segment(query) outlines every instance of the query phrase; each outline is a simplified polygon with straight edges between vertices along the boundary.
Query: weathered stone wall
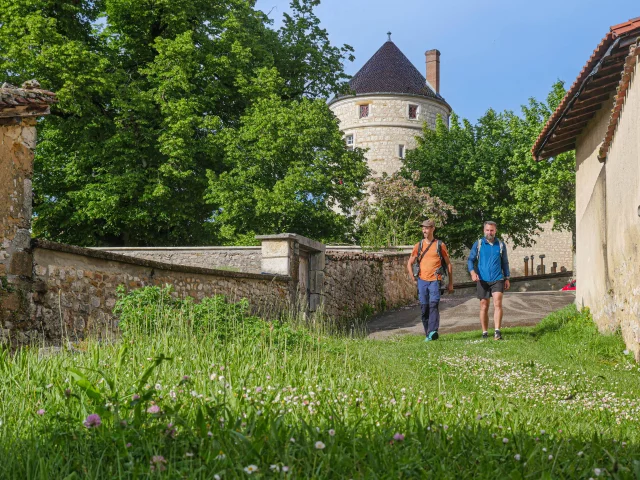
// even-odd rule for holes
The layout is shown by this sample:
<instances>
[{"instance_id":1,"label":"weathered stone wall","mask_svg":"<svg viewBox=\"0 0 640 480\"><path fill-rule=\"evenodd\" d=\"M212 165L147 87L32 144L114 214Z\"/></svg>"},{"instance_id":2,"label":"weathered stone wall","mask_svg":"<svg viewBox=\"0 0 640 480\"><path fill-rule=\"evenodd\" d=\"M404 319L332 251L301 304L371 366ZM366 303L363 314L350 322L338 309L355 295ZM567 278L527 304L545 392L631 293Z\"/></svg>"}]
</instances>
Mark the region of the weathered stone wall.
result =
<instances>
[{"instance_id":1,"label":"weathered stone wall","mask_svg":"<svg viewBox=\"0 0 640 480\"><path fill-rule=\"evenodd\" d=\"M166 247L144 248L96 248L95 250L106 251L123 255L179 265L184 265L215 269L221 269L244 272L261 273L261 246L249 247L239 246L241 247Z\"/></svg>"},{"instance_id":2,"label":"weathered stone wall","mask_svg":"<svg viewBox=\"0 0 640 480\"><path fill-rule=\"evenodd\" d=\"M329 106L340 121L340 128L346 135L354 135L354 146L367 149L366 155L369 167L378 175L384 173L393 174L403 165L399 155L399 145L404 145L405 149L412 149L417 146L415 137L421 134L423 124L426 122L431 129L435 128L437 115L441 115L444 121L448 123L450 109L444 103L417 96L364 95L355 97L346 97L333 103ZM363 104L369 104L369 117L359 118L358 106ZM418 114L416 119L409 119L409 104L418 106Z\"/></svg>"},{"instance_id":3,"label":"weathered stone wall","mask_svg":"<svg viewBox=\"0 0 640 480\"><path fill-rule=\"evenodd\" d=\"M89 335L101 337L116 335L118 322L111 312L116 300L116 288L123 284L128 290L150 285L173 285L176 296L190 296L198 300L217 294L223 294L232 300L248 298L254 311L267 318L276 316L288 309L292 290L291 278L287 276L252 274L165 264L149 260L133 258L111 253L58 244L40 240L34 249L34 296L35 320L29 329L18 330L16 340L21 343L39 338L56 341L62 336L74 339L83 338Z\"/></svg>"},{"instance_id":4,"label":"weathered stone wall","mask_svg":"<svg viewBox=\"0 0 640 480\"><path fill-rule=\"evenodd\" d=\"M628 348L634 352L636 360L640 361L640 166L640 57L636 56L633 64L629 65L631 77L618 124L606 159L605 168L606 193L605 197L606 245L607 289L600 292L592 306L594 318L602 330L613 331L619 328ZM578 270L580 276L578 286L583 280L582 271Z\"/></svg>"},{"instance_id":5,"label":"weathered stone wall","mask_svg":"<svg viewBox=\"0 0 640 480\"><path fill-rule=\"evenodd\" d=\"M325 280L323 296L324 302L324 313L330 317L341 318L347 318L352 317L371 309L379 310L384 308L384 276L383 259L381 255L361 253L335 253L327 252L325 259Z\"/></svg>"},{"instance_id":6,"label":"weathered stone wall","mask_svg":"<svg viewBox=\"0 0 640 480\"><path fill-rule=\"evenodd\" d=\"M3 329L13 328L24 323L29 315L29 295L32 266L32 258L30 250L30 225L32 209L32 188L31 184L33 157L36 135L36 119L31 117L22 118L0 119L0 124L0 319Z\"/></svg>"}]
</instances>

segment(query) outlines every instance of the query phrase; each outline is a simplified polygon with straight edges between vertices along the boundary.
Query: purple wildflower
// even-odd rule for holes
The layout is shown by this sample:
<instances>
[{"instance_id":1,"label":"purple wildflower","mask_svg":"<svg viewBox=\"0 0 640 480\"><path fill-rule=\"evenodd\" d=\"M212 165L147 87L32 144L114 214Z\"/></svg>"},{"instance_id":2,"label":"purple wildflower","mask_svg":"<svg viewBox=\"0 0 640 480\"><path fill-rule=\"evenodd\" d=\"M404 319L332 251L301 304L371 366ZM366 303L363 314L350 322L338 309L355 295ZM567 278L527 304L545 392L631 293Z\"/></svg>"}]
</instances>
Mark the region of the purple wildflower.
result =
<instances>
[{"instance_id":1,"label":"purple wildflower","mask_svg":"<svg viewBox=\"0 0 640 480\"><path fill-rule=\"evenodd\" d=\"M39 409L36 413L41 416L42 416L47 412L43 409Z\"/></svg>"},{"instance_id":2,"label":"purple wildflower","mask_svg":"<svg viewBox=\"0 0 640 480\"><path fill-rule=\"evenodd\" d=\"M157 405L151 405L147 410L148 413L152 414L156 414L160 413L160 407Z\"/></svg>"},{"instance_id":3,"label":"purple wildflower","mask_svg":"<svg viewBox=\"0 0 640 480\"><path fill-rule=\"evenodd\" d=\"M101 419L99 415L97 414L91 414L89 415L88 415L84 422L84 426L88 428L93 428L97 427L101 425Z\"/></svg>"},{"instance_id":4,"label":"purple wildflower","mask_svg":"<svg viewBox=\"0 0 640 480\"><path fill-rule=\"evenodd\" d=\"M394 433L393 439L397 441L404 441L405 437L405 435L400 433L396 433L395 435Z\"/></svg>"}]
</instances>

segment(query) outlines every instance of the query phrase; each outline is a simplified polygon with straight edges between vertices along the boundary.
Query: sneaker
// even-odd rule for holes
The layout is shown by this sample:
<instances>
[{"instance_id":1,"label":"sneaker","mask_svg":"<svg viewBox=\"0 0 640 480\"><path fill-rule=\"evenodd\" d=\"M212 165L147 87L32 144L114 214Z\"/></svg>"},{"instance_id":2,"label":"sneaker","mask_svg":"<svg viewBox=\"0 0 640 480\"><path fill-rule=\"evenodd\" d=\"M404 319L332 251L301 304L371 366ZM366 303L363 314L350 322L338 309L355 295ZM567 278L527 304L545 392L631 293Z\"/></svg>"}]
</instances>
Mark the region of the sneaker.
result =
<instances>
[{"instance_id":1,"label":"sneaker","mask_svg":"<svg viewBox=\"0 0 640 480\"><path fill-rule=\"evenodd\" d=\"M436 331L432 331L429 333L427 338L430 340L437 340L439 337L439 333L438 335L437 329Z\"/></svg>"},{"instance_id":2,"label":"sneaker","mask_svg":"<svg viewBox=\"0 0 640 480\"><path fill-rule=\"evenodd\" d=\"M502 336L500 330L495 330L494 336L494 340L502 340Z\"/></svg>"},{"instance_id":3,"label":"sneaker","mask_svg":"<svg viewBox=\"0 0 640 480\"><path fill-rule=\"evenodd\" d=\"M483 332L482 335L482 339L488 339L488 332Z\"/></svg>"},{"instance_id":4,"label":"sneaker","mask_svg":"<svg viewBox=\"0 0 640 480\"><path fill-rule=\"evenodd\" d=\"M432 340L432 338L428 337L430 336L427 336L424 341L425 342L433 341Z\"/></svg>"}]
</instances>

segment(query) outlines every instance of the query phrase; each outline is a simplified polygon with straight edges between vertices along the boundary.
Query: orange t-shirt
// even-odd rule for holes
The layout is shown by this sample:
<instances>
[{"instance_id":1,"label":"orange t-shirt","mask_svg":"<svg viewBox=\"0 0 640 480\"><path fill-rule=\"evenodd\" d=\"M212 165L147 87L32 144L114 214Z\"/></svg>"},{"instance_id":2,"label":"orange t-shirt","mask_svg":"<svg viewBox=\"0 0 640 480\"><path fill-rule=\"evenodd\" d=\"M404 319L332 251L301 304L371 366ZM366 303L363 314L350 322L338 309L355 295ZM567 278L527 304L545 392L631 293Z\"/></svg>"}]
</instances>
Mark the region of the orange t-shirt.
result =
<instances>
[{"instance_id":1,"label":"orange t-shirt","mask_svg":"<svg viewBox=\"0 0 640 480\"><path fill-rule=\"evenodd\" d=\"M422 254L422 259L420 263L420 273L419 278L426 281L442 280L441 276L436 277L435 271L441 266L441 261L437 251L437 239L434 239L433 243L425 255L425 250L428 248L429 244L428 240L423 240ZM446 245L442 243L441 248L441 252L445 262L449 263L450 261ZM413 256L418 257L419 243L414 246L412 253Z\"/></svg>"}]
</instances>

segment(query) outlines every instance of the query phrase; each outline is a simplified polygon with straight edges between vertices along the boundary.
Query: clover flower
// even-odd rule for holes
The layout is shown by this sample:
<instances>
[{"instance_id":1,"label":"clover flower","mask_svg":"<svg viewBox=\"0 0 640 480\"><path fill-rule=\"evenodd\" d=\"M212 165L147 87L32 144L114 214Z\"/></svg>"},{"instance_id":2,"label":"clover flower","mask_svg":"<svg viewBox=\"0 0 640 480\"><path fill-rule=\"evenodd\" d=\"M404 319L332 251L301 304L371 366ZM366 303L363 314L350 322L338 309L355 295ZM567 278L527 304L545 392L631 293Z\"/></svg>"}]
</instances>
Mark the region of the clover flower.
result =
<instances>
[{"instance_id":1,"label":"clover flower","mask_svg":"<svg viewBox=\"0 0 640 480\"><path fill-rule=\"evenodd\" d=\"M159 414L160 412L160 407L157 405L151 405L147 410L148 413L153 414Z\"/></svg>"},{"instance_id":2,"label":"clover flower","mask_svg":"<svg viewBox=\"0 0 640 480\"><path fill-rule=\"evenodd\" d=\"M315 444L315 448L320 450L324 449L326 445L321 441L317 441Z\"/></svg>"},{"instance_id":3,"label":"clover flower","mask_svg":"<svg viewBox=\"0 0 640 480\"><path fill-rule=\"evenodd\" d=\"M101 419L99 415L97 414L91 414L86 417L86 418L83 424L87 428L93 428L97 427L101 425Z\"/></svg>"},{"instance_id":4,"label":"clover flower","mask_svg":"<svg viewBox=\"0 0 640 480\"><path fill-rule=\"evenodd\" d=\"M515 453L514 458L516 461L520 461L521 457L521 455L520 454L516 454Z\"/></svg>"},{"instance_id":5,"label":"clover flower","mask_svg":"<svg viewBox=\"0 0 640 480\"><path fill-rule=\"evenodd\" d=\"M393 439L396 441L400 441L398 442L404 441L405 437L405 435L401 433L398 433L394 434Z\"/></svg>"},{"instance_id":6,"label":"clover flower","mask_svg":"<svg viewBox=\"0 0 640 480\"><path fill-rule=\"evenodd\" d=\"M162 471L166 470L165 464L167 463L166 459L163 456L159 455L154 455L156 456L153 456L150 462L151 466L151 471L155 471L156 469L160 471Z\"/></svg>"},{"instance_id":7,"label":"clover flower","mask_svg":"<svg viewBox=\"0 0 640 480\"><path fill-rule=\"evenodd\" d=\"M334 429L330 429L328 432L329 435L331 436L335 436L335 432L336 433Z\"/></svg>"},{"instance_id":8,"label":"clover flower","mask_svg":"<svg viewBox=\"0 0 640 480\"><path fill-rule=\"evenodd\" d=\"M36 413L41 416L43 416L46 412L46 410L44 409L39 409Z\"/></svg>"}]
</instances>

